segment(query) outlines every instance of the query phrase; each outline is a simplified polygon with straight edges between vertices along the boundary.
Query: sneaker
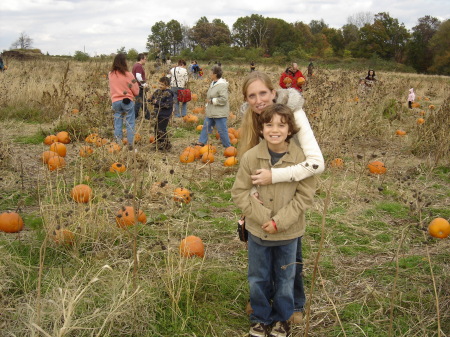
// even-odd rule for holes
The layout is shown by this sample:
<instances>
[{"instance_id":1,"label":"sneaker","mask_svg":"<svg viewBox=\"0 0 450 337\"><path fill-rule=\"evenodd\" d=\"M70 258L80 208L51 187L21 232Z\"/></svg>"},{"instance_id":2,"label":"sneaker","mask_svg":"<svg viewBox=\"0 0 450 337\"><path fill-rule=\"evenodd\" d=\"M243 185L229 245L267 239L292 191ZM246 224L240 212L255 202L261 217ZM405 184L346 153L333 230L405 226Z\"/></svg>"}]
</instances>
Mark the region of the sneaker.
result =
<instances>
[{"instance_id":1,"label":"sneaker","mask_svg":"<svg viewBox=\"0 0 450 337\"><path fill-rule=\"evenodd\" d=\"M266 325L262 323L252 323L250 328L249 335L251 337L265 337L270 335L268 335L269 331L269 327Z\"/></svg>"},{"instance_id":2,"label":"sneaker","mask_svg":"<svg viewBox=\"0 0 450 337\"><path fill-rule=\"evenodd\" d=\"M303 322L303 312L299 311L295 311L289 319L288 321L291 323L296 325L304 323Z\"/></svg>"},{"instance_id":3,"label":"sneaker","mask_svg":"<svg viewBox=\"0 0 450 337\"><path fill-rule=\"evenodd\" d=\"M272 337L286 337L291 336L290 329L290 327L288 321L281 321L283 322L277 321L279 322L276 322L271 331L269 336Z\"/></svg>"}]
</instances>

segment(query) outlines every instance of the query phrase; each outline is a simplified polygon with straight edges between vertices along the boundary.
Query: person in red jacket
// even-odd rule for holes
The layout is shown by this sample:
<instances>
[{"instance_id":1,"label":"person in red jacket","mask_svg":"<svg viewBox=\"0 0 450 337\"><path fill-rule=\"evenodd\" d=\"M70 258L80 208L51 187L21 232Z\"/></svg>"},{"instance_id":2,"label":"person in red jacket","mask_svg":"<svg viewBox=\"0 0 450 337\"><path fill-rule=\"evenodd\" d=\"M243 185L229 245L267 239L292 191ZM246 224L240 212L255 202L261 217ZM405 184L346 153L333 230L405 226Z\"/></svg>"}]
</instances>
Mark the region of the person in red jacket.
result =
<instances>
[{"instance_id":1,"label":"person in red jacket","mask_svg":"<svg viewBox=\"0 0 450 337\"><path fill-rule=\"evenodd\" d=\"M289 88L293 88L299 91L300 92L302 92L302 86L304 82L305 84L306 79L302 73L298 68L298 67L297 63L292 63L292 65L287 68L280 77L279 83L280 87L285 89ZM305 81L300 80L300 84L299 82L299 78L301 78Z\"/></svg>"}]
</instances>

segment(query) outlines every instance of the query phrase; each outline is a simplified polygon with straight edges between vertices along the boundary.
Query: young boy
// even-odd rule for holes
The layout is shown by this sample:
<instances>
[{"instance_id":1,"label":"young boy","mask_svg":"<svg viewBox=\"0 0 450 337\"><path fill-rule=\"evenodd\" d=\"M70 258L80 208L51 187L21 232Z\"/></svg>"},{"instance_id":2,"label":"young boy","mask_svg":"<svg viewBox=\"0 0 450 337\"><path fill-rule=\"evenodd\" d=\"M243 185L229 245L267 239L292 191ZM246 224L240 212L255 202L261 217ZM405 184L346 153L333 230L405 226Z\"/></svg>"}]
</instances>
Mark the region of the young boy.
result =
<instances>
[{"instance_id":1,"label":"young boy","mask_svg":"<svg viewBox=\"0 0 450 337\"><path fill-rule=\"evenodd\" d=\"M173 108L173 93L170 89L170 79L167 77L161 77L159 81L159 88L153 94L150 100L151 104L154 106L157 117L157 122L155 125L155 136L158 149L164 151L169 150L172 146L168 138L167 131L167 126L169 122L172 112Z\"/></svg>"},{"instance_id":2,"label":"young boy","mask_svg":"<svg viewBox=\"0 0 450 337\"><path fill-rule=\"evenodd\" d=\"M305 232L305 211L312 203L315 190L315 179L311 177L297 182L293 181L261 186L257 187L260 202L249 193L253 186L251 178L252 170L259 168L284 167L293 165L306 159L303 152L295 139L290 140L298 131L292 111L286 105L274 104L267 107L258 118L257 132L265 139L243 155L232 191L233 200L246 217L246 228L249 232L248 245L248 278L250 290L250 301L253 312L250 316L251 326L249 335L253 337L274 336L279 337L291 335L288 320L294 312L294 298L293 293L297 244L298 240Z\"/></svg>"}]
</instances>

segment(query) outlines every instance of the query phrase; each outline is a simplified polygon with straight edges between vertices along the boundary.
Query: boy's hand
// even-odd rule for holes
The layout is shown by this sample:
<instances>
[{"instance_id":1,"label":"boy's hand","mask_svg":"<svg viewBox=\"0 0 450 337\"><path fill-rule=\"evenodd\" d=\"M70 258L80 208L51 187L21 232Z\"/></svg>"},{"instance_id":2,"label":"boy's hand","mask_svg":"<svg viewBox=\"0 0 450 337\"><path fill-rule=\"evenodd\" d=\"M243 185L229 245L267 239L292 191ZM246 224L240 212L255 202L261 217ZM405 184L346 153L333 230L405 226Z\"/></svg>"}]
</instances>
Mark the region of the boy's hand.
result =
<instances>
[{"instance_id":1,"label":"boy's hand","mask_svg":"<svg viewBox=\"0 0 450 337\"><path fill-rule=\"evenodd\" d=\"M277 230L274 226L272 220L269 221L263 224L261 228L266 232L270 234L274 234L278 231Z\"/></svg>"},{"instance_id":2,"label":"boy's hand","mask_svg":"<svg viewBox=\"0 0 450 337\"><path fill-rule=\"evenodd\" d=\"M259 198L259 194L260 193L256 192L251 195L251 196L257 200L260 204L263 204L263 201Z\"/></svg>"}]
</instances>

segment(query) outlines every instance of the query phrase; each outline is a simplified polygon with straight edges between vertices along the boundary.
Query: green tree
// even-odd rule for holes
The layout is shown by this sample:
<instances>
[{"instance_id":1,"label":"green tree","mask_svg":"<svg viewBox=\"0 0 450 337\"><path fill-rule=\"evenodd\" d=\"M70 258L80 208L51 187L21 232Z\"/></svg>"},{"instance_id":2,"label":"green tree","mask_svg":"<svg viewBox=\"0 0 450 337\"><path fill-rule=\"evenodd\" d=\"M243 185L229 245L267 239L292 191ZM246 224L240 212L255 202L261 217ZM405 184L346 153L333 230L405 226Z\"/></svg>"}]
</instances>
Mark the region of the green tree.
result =
<instances>
[{"instance_id":1,"label":"green tree","mask_svg":"<svg viewBox=\"0 0 450 337\"><path fill-rule=\"evenodd\" d=\"M268 27L265 18L261 15L255 14L250 15L252 16L241 17L237 19L233 26L233 42L240 47L249 48L260 48L267 36L268 31Z\"/></svg>"},{"instance_id":2,"label":"green tree","mask_svg":"<svg viewBox=\"0 0 450 337\"><path fill-rule=\"evenodd\" d=\"M317 34L322 32L323 30L324 29L328 27L327 23L326 25L323 19L319 20L312 20L309 25L310 29L312 34Z\"/></svg>"},{"instance_id":3,"label":"green tree","mask_svg":"<svg viewBox=\"0 0 450 337\"><path fill-rule=\"evenodd\" d=\"M132 48L128 50L127 55L127 59L129 60L136 61L138 54L139 54L137 50L133 48Z\"/></svg>"},{"instance_id":4,"label":"green tree","mask_svg":"<svg viewBox=\"0 0 450 337\"><path fill-rule=\"evenodd\" d=\"M148 36L147 43L147 49L154 53L160 53L165 55L169 53L170 51L171 42L169 40L167 25L163 21L159 21L154 24L151 28L152 33Z\"/></svg>"},{"instance_id":5,"label":"green tree","mask_svg":"<svg viewBox=\"0 0 450 337\"><path fill-rule=\"evenodd\" d=\"M434 52L430 45L430 42L432 38L437 31L441 23L436 17L426 16L418 19L418 24L412 28L413 31L411 40L408 44L408 63L413 66L416 71L423 73L427 72L428 68L433 64Z\"/></svg>"},{"instance_id":6,"label":"green tree","mask_svg":"<svg viewBox=\"0 0 450 337\"><path fill-rule=\"evenodd\" d=\"M266 18L267 26L267 31L265 43L263 43L263 47L271 54L275 52L280 53L287 56L289 52L297 48L298 44L297 38L298 32L295 30L294 25L287 22L281 19L275 18Z\"/></svg>"},{"instance_id":7,"label":"green tree","mask_svg":"<svg viewBox=\"0 0 450 337\"><path fill-rule=\"evenodd\" d=\"M74 54L74 60L78 61L82 61L82 62L86 61L90 59L90 57L87 53L77 50Z\"/></svg>"},{"instance_id":8,"label":"green tree","mask_svg":"<svg viewBox=\"0 0 450 337\"><path fill-rule=\"evenodd\" d=\"M219 19L215 19L210 23L206 17L201 17L197 22L195 26L194 25L190 31L190 38L204 49L205 49L211 46L217 46L223 44L229 45L231 42L231 35L230 31L228 27L223 21Z\"/></svg>"},{"instance_id":9,"label":"green tree","mask_svg":"<svg viewBox=\"0 0 450 337\"><path fill-rule=\"evenodd\" d=\"M323 33L326 37L329 44L330 44L334 54L336 56L342 57L344 55L345 45L345 41L341 30L333 28L327 28L329 27L322 29L322 35Z\"/></svg>"},{"instance_id":10,"label":"green tree","mask_svg":"<svg viewBox=\"0 0 450 337\"><path fill-rule=\"evenodd\" d=\"M167 31L167 38L169 41L171 48L171 49L170 53L173 55L178 54L181 48L183 39L182 29L180 23L176 20L172 20L167 23L166 27Z\"/></svg>"},{"instance_id":11,"label":"green tree","mask_svg":"<svg viewBox=\"0 0 450 337\"><path fill-rule=\"evenodd\" d=\"M430 44L431 49L434 54L433 63L430 67L429 70L438 74L443 75L450 75L450 39L448 38L450 35L450 19L445 21L441 24L436 32L431 39Z\"/></svg>"},{"instance_id":12,"label":"green tree","mask_svg":"<svg viewBox=\"0 0 450 337\"><path fill-rule=\"evenodd\" d=\"M126 55L127 54L126 49L123 45L121 48L117 49L116 54L117 54L121 53Z\"/></svg>"}]
</instances>

